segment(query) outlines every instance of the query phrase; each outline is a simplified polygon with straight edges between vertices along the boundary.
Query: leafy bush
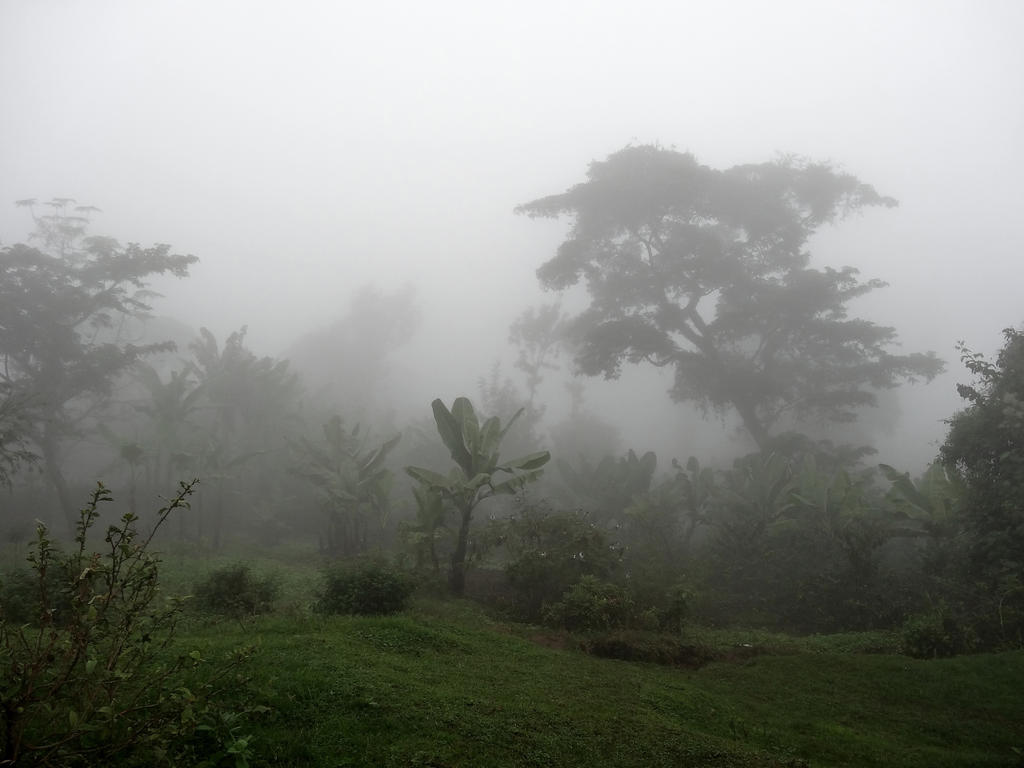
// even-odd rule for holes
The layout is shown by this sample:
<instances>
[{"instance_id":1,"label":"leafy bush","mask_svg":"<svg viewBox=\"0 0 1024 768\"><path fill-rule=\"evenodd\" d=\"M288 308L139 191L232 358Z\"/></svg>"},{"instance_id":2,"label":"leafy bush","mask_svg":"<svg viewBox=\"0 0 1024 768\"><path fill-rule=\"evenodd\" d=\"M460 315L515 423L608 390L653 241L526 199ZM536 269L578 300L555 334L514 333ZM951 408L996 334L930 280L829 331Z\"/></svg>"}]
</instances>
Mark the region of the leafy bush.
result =
<instances>
[{"instance_id":1,"label":"leafy bush","mask_svg":"<svg viewBox=\"0 0 1024 768\"><path fill-rule=\"evenodd\" d=\"M552 512L542 506L526 505L506 525L505 545L511 557L505 568L509 584L513 592L512 610L519 619L538 622L542 617L544 605L557 602L570 586L584 576L606 578L618 565L619 555L611 547L606 534L583 515L571 512Z\"/></svg>"},{"instance_id":2,"label":"leafy bush","mask_svg":"<svg viewBox=\"0 0 1024 768\"><path fill-rule=\"evenodd\" d=\"M700 667L714 657L710 651L699 646L682 642L677 636L654 632L618 629L591 637L582 643L582 648L589 654L604 658L655 663L665 665L678 665L690 667Z\"/></svg>"},{"instance_id":3,"label":"leafy bush","mask_svg":"<svg viewBox=\"0 0 1024 768\"><path fill-rule=\"evenodd\" d=\"M194 586L194 592L197 606L204 610L238 619L247 616L253 616L270 611L279 591L279 581L271 576L254 576L248 566L239 563L219 568L210 573L205 579Z\"/></svg>"},{"instance_id":4,"label":"leafy bush","mask_svg":"<svg viewBox=\"0 0 1024 768\"><path fill-rule=\"evenodd\" d=\"M208 672L199 651L176 655L171 646L183 602L175 598L162 605L157 601L159 558L148 550L154 534L172 512L186 508L195 483L183 484L178 495L159 511L157 521L149 536L142 539L136 529L137 516L129 512L107 530L105 552L86 552L86 540L99 515L99 504L112 500L108 491L100 484L81 513L71 554L59 553L43 524L38 525L36 543L29 557L34 588L30 601L24 581L16 581L13 593L22 597L21 605L8 614L6 601L0 608L0 764L61 766L108 765L112 759L130 756L133 762L153 765L193 757L193 739L208 720L221 716L218 685L248 654L236 654L232 661ZM30 623L23 623L16 614L31 605Z\"/></svg>"},{"instance_id":5,"label":"leafy bush","mask_svg":"<svg viewBox=\"0 0 1024 768\"><path fill-rule=\"evenodd\" d=\"M571 631L605 630L626 626L633 617L633 603L627 591L619 586L588 575L568 589L561 600L546 611L546 618L548 622Z\"/></svg>"},{"instance_id":6,"label":"leafy bush","mask_svg":"<svg viewBox=\"0 0 1024 768\"><path fill-rule=\"evenodd\" d=\"M325 573L325 585L317 605L319 611L325 613L375 615L396 613L404 609L415 588L414 584L409 576L378 561L364 561L354 564L341 564L328 568Z\"/></svg>"},{"instance_id":7,"label":"leafy bush","mask_svg":"<svg viewBox=\"0 0 1024 768\"><path fill-rule=\"evenodd\" d=\"M976 633L970 623L953 613L943 602L928 612L916 614L907 619L902 631L902 648L904 653L915 658L943 658L974 651L978 645Z\"/></svg>"}]
</instances>

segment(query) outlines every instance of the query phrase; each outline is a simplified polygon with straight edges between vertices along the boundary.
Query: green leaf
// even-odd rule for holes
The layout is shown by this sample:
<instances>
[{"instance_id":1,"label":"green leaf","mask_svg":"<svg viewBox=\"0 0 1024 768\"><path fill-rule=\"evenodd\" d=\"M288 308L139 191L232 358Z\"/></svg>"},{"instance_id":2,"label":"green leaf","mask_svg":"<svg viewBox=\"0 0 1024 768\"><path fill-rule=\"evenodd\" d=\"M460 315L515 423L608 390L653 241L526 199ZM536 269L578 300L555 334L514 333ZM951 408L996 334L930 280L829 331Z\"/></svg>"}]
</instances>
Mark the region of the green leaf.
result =
<instances>
[{"instance_id":1,"label":"green leaf","mask_svg":"<svg viewBox=\"0 0 1024 768\"><path fill-rule=\"evenodd\" d=\"M651 451L647 451L639 461L640 469L646 474L653 475L657 465L657 458L655 453Z\"/></svg>"},{"instance_id":2,"label":"green leaf","mask_svg":"<svg viewBox=\"0 0 1024 768\"><path fill-rule=\"evenodd\" d=\"M466 490L473 491L485 485L489 484L491 477L491 473L479 473L462 485Z\"/></svg>"},{"instance_id":3,"label":"green leaf","mask_svg":"<svg viewBox=\"0 0 1024 768\"><path fill-rule=\"evenodd\" d=\"M359 470L361 474L373 472L377 470L385 460L388 455L395 447L401 439L401 433L384 443L375 451L370 454Z\"/></svg>"},{"instance_id":4,"label":"green leaf","mask_svg":"<svg viewBox=\"0 0 1024 768\"><path fill-rule=\"evenodd\" d=\"M504 481L491 486L492 493L496 495L501 494L515 494L527 484L536 480L543 475L543 470L533 470L520 473Z\"/></svg>"},{"instance_id":5,"label":"green leaf","mask_svg":"<svg viewBox=\"0 0 1024 768\"><path fill-rule=\"evenodd\" d=\"M449 450L452 459L464 469L467 475L472 474L472 458L465 444L461 427L457 420L440 399L435 399L432 403L432 408L438 432L444 443Z\"/></svg>"},{"instance_id":6,"label":"green leaf","mask_svg":"<svg viewBox=\"0 0 1024 768\"><path fill-rule=\"evenodd\" d=\"M524 408L520 408L509 420L505 426L501 431L498 439L499 443L506 435L518 418L523 414L525 410Z\"/></svg>"},{"instance_id":7,"label":"green leaf","mask_svg":"<svg viewBox=\"0 0 1024 768\"><path fill-rule=\"evenodd\" d=\"M479 421L471 402L466 397L459 397L454 401L451 413L459 426L463 440L463 444L474 459L478 458L482 453L480 443L480 430ZM467 468L467 475L473 474L472 470Z\"/></svg>"},{"instance_id":8,"label":"green leaf","mask_svg":"<svg viewBox=\"0 0 1024 768\"><path fill-rule=\"evenodd\" d=\"M500 424L500 418L493 416L486 420L480 430L480 441L479 450L480 454L487 456L497 453L500 443L502 434Z\"/></svg>"},{"instance_id":9,"label":"green leaf","mask_svg":"<svg viewBox=\"0 0 1024 768\"><path fill-rule=\"evenodd\" d=\"M545 450L532 453L504 463L498 468L503 471L524 470L533 470L538 469L548 463L551 457L550 453Z\"/></svg>"},{"instance_id":10,"label":"green leaf","mask_svg":"<svg viewBox=\"0 0 1024 768\"><path fill-rule=\"evenodd\" d=\"M409 466L404 469L408 475L414 479L430 487L447 490L451 487L450 479L438 473L428 469L411 466Z\"/></svg>"},{"instance_id":11,"label":"green leaf","mask_svg":"<svg viewBox=\"0 0 1024 768\"><path fill-rule=\"evenodd\" d=\"M893 489L914 507L921 511L930 513L933 506L930 499L921 493L910 478L909 473L900 473L891 466L886 464L878 465L892 484Z\"/></svg>"}]
</instances>

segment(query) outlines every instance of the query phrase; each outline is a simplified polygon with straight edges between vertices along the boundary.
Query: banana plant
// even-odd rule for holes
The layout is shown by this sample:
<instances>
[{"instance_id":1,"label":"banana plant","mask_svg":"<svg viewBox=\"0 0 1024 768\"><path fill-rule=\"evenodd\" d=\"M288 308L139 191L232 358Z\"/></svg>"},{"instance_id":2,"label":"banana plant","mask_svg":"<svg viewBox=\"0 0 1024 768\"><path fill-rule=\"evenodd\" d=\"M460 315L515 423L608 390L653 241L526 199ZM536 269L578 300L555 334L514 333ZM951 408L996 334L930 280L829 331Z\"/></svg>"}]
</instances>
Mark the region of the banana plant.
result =
<instances>
[{"instance_id":1,"label":"banana plant","mask_svg":"<svg viewBox=\"0 0 1024 768\"><path fill-rule=\"evenodd\" d=\"M871 514L871 510L864 497L864 483L850 476L843 468L830 472L823 470L814 455L806 455L795 475L795 486L791 495L808 524L829 536L835 537L850 520Z\"/></svg>"},{"instance_id":2,"label":"banana plant","mask_svg":"<svg viewBox=\"0 0 1024 768\"><path fill-rule=\"evenodd\" d=\"M950 537L956 534L965 503L966 487L960 475L939 462L934 462L916 482L911 479L909 473L901 473L890 465L880 463L879 467L891 485L886 497L887 504L902 518L911 524L903 533L925 535L934 538Z\"/></svg>"},{"instance_id":3,"label":"banana plant","mask_svg":"<svg viewBox=\"0 0 1024 768\"><path fill-rule=\"evenodd\" d=\"M364 449L359 424L350 430L344 429L340 416L334 416L323 425L324 445L303 438L292 446L304 462L293 469L294 473L310 481L322 497L328 518L326 550L331 554L352 555L367 549L368 520L372 517L381 528L387 524L393 475L383 463L400 440L400 434L374 448Z\"/></svg>"},{"instance_id":4,"label":"banana plant","mask_svg":"<svg viewBox=\"0 0 1024 768\"><path fill-rule=\"evenodd\" d=\"M797 504L792 495L796 485L790 463L777 453L757 453L736 460L733 469L725 474L717 493L716 514L712 522L718 527L720 539L729 546L741 550L759 543L769 530L785 524Z\"/></svg>"},{"instance_id":5,"label":"banana plant","mask_svg":"<svg viewBox=\"0 0 1024 768\"><path fill-rule=\"evenodd\" d=\"M852 568L863 577L873 569L875 553L895 531L890 516L868 500L865 481L840 468L830 471L823 469L815 457L807 454L795 476L795 488L791 495L797 506L797 515L794 519L795 524L802 525L816 536L815 540L835 542L845 554Z\"/></svg>"},{"instance_id":6,"label":"banana plant","mask_svg":"<svg viewBox=\"0 0 1024 768\"><path fill-rule=\"evenodd\" d=\"M694 533L698 526L707 524L711 516L718 491L714 470L709 467L701 467L697 457L690 456L684 468L675 458L671 464L676 470L676 477L668 482L675 494L682 502L681 506L686 518L686 522L683 537L684 546L688 549Z\"/></svg>"},{"instance_id":7,"label":"banana plant","mask_svg":"<svg viewBox=\"0 0 1024 768\"><path fill-rule=\"evenodd\" d=\"M534 452L512 460L502 461L499 453L500 443L524 410L517 411L503 428L497 416L488 418L481 424L471 403L466 397L458 397L449 410L439 398L432 401L432 410L439 435L455 463L446 476L426 468L407 466L406 473L429 491L439 495L445 504L456 511L459 518L459 527L449 575L449 587L454 594L462 595L465 584L465 564L470 526L475 508L485 499L498 494L512 494L541 476L543 466L551 459L548 451Z\"/></svg>"},{"instance_id":8,"label":"banana plant","mask_svg":"<svg viewBox=\"0 0 1024 768\"><path fill-rule=\"evenodd\" d=\"M186 452L196 442L198 431L194 418L201 405L201 399L205 394L205 387L195 380L191 366L170 373L169 380L165 381L157 369L141 362L136 364L133 374L135 379L145 390L145 399L133 404L134 409L145 417L143 444L150 458L152 476L148 478L149 486L162 489L172 487L175 480L175 456Z\"/></svg>"},{"instance_id":9,"label":"banana plant","mask_svg":"<svg viewBox=\"0 0 1024 768\"><path fill-rule=\"evenodd\" d=\"M595 467L583 458L577 468L565 460L558 460L556 464L563 480L579 501L592 511L596 512L598 520L603 524L621 523L624 511L646 495L650 490L657 464L656 454L649 451L640 457L631 449L622 457L605 456Z\"/></svg>"},{"instance_id":10,"label":"banana plant","mask_svg":"<svg viewBox=\"0 0 1024 768\"><path fill-rule=\"evenodd\" d=\"M406 546L415 553L417 570L424 567L424 561L428 556L432 571L435 576L440 573L440 564L437 553L437 542L445 529L445 500L436 488L421 484L412 488L414 499L416 503L416 520L399 525Z\"/></svg>"}]
</instances>

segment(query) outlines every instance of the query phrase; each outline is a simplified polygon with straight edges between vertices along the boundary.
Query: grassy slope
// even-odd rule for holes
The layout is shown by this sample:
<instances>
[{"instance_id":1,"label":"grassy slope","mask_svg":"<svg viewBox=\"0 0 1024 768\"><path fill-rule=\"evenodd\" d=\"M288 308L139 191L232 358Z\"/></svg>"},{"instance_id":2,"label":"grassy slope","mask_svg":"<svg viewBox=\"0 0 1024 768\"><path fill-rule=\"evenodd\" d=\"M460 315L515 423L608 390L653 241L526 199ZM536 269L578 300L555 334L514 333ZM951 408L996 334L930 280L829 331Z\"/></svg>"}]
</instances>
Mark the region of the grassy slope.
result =
<instances>
[{"instance_id":1,"label":"grassy slope","mask_svg":"<svg viewBox=\"0 0 1024 768\"><path fill-rule=\"evenodd\" d=\"M828 642L806 642L772 653L685 670L597 659L575 651L554 650L515 635L461 603L434 604L402 616L388 618L260 619L242 629L229 623L195 628L181 638L188 645L215 650L253 641L260 647L252 669L258 698L274 710L252 726L262 764L307 766L905 766L1019 766L1012 747L1024 745L1024 652L924 662L894 655L839 652Z\"/></svg>"}]
</instances>

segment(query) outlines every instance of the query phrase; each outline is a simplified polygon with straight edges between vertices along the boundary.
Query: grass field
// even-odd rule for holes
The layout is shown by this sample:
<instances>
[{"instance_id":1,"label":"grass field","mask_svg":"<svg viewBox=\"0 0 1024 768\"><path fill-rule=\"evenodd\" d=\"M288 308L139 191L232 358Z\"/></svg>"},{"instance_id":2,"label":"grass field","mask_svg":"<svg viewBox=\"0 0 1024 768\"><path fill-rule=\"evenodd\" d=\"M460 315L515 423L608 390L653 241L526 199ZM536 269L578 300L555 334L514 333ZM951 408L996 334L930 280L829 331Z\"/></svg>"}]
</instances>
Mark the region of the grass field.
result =
<instances>
[{"instance_id":1,"label":"grass field","mask_svg":"<svg viewBox=\"0 0 1024 768\"><path fill-rule=\"evenodd\" d=\"M815 766L918 766L922 768L1024 766L1024 651L923 661L899 655L895 638L885 632L801 637L753 631L687 628L677 642L698 650L699 666L663 666L599 658L581 651L585 638L500 620L472 602L419 597L405 613L389 617L324 617L310 610L320 579L318 559L300 552L252 562L252 571L277 578L281 591L273 614L237 621L187 612L179 628L176 652L198 650L203 658L217 659L249 644L256 649L245 670L248 683L230 686L225 709L248 715L224 725L235 738L251 736L252 758L235 761L235 768L263 766L483 766ZM234 560L173 551L164 555L161 582L166 594L186 594L209 572Z\"/></svg>"},{"instance_id":2,"label":"grass field","mask_svg":"<svg viewBox=\"0 0 1024 768\"><path fill-rule=\"evenodd\" d=\"M256 765L315 766L764 766L1019 766L1024 736L1024 652L930 661L913 660L893 653L857 653L857 647L877 647L879 638L852 636L806 638L706 631L693 637L721 659L697 668L668 667L595 658L579 651L571 638L495 621L469 602L420 601L406 614L383 618L290 616L212 623L194 620L181 636L182 643L215 655L242 644L256 645L247 693L238 692L238 708L248 703L270 707L243 727L253 738Z\"/></svg>"}]
</instances>

